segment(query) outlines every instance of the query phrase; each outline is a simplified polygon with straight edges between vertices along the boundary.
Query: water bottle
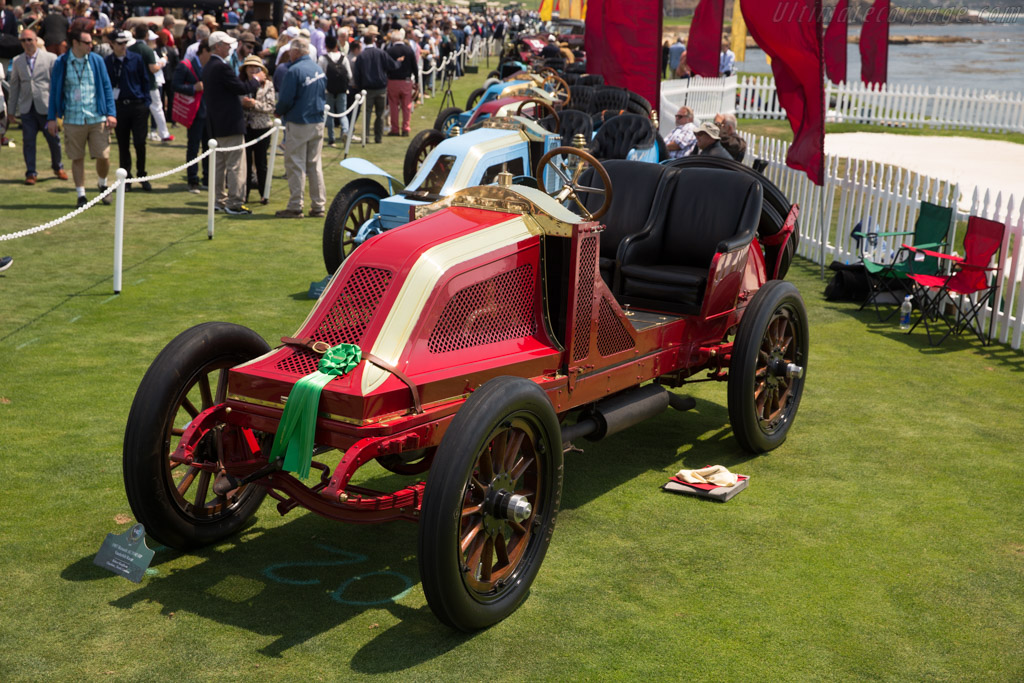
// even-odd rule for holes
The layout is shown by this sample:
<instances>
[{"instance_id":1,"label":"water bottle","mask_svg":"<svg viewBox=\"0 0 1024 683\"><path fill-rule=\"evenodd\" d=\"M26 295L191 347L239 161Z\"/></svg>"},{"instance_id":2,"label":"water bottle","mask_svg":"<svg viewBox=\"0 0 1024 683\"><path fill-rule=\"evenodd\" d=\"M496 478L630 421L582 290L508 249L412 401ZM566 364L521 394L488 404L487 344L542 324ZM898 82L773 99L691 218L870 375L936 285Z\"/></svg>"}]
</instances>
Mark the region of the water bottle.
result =
<instances>
[{"instance_id":1,"label":"water bottle","mask_svg":"<svg viewBox=\"0 0 1024 683\"><path fill-rule=\"evenodd\" d=\"M899 326L901 330L909 330L911 326L911 317L913 306L911 301L912 297L911 295L907 295L901 305L900 310Z\"/></svg>"}]
</instances>

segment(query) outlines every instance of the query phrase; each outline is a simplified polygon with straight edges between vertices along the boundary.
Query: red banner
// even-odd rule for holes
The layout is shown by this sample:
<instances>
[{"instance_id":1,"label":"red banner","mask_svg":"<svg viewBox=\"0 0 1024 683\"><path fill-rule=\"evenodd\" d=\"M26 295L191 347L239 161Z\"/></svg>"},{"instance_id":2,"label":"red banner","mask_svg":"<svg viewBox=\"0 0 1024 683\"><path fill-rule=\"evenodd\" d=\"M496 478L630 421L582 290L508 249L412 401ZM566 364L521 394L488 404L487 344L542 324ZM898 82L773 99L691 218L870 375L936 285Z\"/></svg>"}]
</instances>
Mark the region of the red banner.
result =
<instances>
[{"instance_id":1,"label":"red banner","mask_svg":"<svg viewBox=\"0 0 1024 683\"><path fill-rule=\"evenodd\" d=\"M862 29L859 47L861 58L861 79L864 83L883 84L887 82L887 67L890 3L889 0L876 0L867 13Z\"/></svg>"},{"instance_id":2,"label":"red banner","mask_svg":"<svg viewBox=\"0 0 1024 683\"><path fill-rule=\"evenodd\" d=\"M719 71L724 15L724 0L700 0L694 12L686 47L687 64L695 75L707 77L719 77Z\"/></svg>"},{"instance_id":3,"label":"red banner","mask_svg":"<svg viewBox=\"0 0 1024 683\"><path fill-rule=\"evenodd\" d=\"M830 22L824 36L824 56L827 76L830 81L837 84L845 82L847 70L847 40L848 0L839 0L836 6Z\"/></svg>"},{"instance_id":4,"label":"red banner","mask_svg":"<svg viewBox=\"0 0 1024 683\"><path fill-rule=\"evenodd\" d=\"M786 159L787 166L805 171L812 181L819 185L824 183L824 136L825 100L823 83L824 69L822 38L822 11L821 0L759 0L740 4L750 34L770 58L779 102L785 111L794 134Z\"/></svg>"},{"instance_id":5,"label":"red banner","mask_svg":"<svg viewBox=\"0 0 1024 683\"><path fill-rule=\"evenodd\" d=\"M589 73L602 74L607 84L627 88L645 97L656 110L659 106L660 95L662 10L660 0L636 0L629 2L618 0L589 0L586 13L585 49L587 54L587 69Z\"/></svg>"}]
</instances>

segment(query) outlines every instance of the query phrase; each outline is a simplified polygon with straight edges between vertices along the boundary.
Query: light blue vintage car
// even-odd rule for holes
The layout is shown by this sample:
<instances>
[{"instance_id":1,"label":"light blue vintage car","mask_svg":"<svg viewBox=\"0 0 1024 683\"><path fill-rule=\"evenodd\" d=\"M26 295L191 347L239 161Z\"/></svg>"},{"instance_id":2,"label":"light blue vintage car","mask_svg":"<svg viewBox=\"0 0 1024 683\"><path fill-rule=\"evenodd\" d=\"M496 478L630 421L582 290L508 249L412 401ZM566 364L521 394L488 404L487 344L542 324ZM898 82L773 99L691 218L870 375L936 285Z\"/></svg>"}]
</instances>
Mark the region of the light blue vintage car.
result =
<instances>
[{"instance_id":1,"label":"light blue vintage car","mask_svg":"<svg viewBox=\"0 0 1024 683\"><path fill-rule=\"evenodd\" d=\"M343 168L363 176L346 184L336 195L326 215L323 234L323 254L328 273L334 273L350 252L365 240L383 231L398 227L410 221L415 207L434 202L464 188L495 183L499 173L507 170L519 184L536 184L532 176L536 162L545 154L561 145L562 137L545 129L536 122L525 118L497 116L482 122L478 128L461 135L444 139L432 149L407 185L368 160L353 158L339 162ZM560 179L548 169L544 175L544 189L553 192L558 190Z\"/></svg>"}]
</instances>

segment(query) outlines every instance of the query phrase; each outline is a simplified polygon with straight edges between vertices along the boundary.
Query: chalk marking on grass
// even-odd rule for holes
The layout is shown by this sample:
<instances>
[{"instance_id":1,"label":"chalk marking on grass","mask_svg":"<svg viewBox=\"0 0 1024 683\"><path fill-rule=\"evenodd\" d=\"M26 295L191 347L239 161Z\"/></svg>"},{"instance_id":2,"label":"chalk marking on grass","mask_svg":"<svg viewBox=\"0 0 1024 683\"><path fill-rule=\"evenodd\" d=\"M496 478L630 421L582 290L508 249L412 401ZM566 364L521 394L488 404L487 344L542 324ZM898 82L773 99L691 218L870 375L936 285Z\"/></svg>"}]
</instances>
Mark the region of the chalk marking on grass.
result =
<instances>
[{"instance_id":1,"label":"chalk marking on grass","mask_svg":"<svg viewBox=\"0 0 1024 683\"><path fill-rule=\"evenodd\" d=\"M101 305L117 299L119 296L118 294L114 294L109 297L101 302Z\"/></svg>"},{"instance_id":2,"label":"chalk marking on grass","mask_svg":"<svg viewBox=\"0 0 1024 683\"><path fill-rule=\"evenodd\" d=\"M146 278L142 278L132 283L135 285L141 284L142 283L146 281Z\"/></svg>"},{"instance_id":3,"label":"chalk marking on grass","mask_svg":"<svg viewBox=\"0 0 1024 683\"><path fill-rule=\"evenodd\" d=\"M70 320L69 323L73 323L80 319L81 317L81 315L77 315Z\"/></svg>"},{"instance_id":4,"label":"chalk marking on grass","mask_svg":"<svg viewBox=\"0 0 1024 683\"><path fill-rule=\"evenodd\" d=\"M20 345L16 346L15 350L20 350L38 341L38 338L34 338Z\"/></svg>"}]
</instances>

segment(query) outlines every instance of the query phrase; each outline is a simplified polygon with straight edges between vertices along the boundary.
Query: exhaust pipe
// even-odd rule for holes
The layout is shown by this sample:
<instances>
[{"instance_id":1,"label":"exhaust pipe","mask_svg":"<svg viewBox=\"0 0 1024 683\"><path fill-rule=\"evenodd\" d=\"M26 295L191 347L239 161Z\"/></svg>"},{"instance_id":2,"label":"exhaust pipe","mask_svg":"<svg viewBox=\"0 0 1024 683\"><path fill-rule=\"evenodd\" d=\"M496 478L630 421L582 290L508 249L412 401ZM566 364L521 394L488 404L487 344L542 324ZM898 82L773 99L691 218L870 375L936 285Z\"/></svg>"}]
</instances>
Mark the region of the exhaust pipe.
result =
<instances>
[{"instance_id":1,"label":"exhaust pipe","mask_svg":"<svg viewBox=\"0 0 1024 683\"><path fill-rule=\"evenodd\" d=\"M664 411L670 405L670 393L658 384L650 384L600 401L589 413L579 419L575 424L566 426L562 431L563 444L582 437L592 441L597 441L639 423Z\"/></svg>"}]
</instances>

